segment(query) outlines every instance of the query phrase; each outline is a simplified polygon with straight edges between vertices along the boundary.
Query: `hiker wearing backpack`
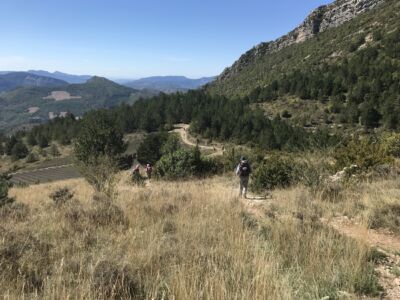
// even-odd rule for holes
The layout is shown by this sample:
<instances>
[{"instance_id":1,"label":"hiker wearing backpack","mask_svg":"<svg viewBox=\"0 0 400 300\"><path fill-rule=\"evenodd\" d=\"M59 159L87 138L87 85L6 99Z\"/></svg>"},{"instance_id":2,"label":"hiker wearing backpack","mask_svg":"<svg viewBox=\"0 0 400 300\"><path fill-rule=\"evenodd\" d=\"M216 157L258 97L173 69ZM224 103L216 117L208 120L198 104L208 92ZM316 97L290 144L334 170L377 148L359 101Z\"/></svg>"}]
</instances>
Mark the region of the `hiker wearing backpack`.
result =
<instances>
[{"instance_id":1,"label":"hiker wearing backpack","mask_svg":"<svg viewBox=\"0 0 400 300\"><path fill-rule=\"evenodd\" d=\"M241 157L240 161L237 167L236 168L236 175L238 175L240 179L240 187L239 196L242 197L246 198L248 188L249 178L249 177L251 173L251 167L249 163L245 157Z\"/></svg>"},{"instance_id":2,"label":"hiker wearing backpack","mask_svg":"<svg viewBox=\"0 0 400 300\"><path fill-rule=\"evenodd\" d=\"M149 162L146 166L146 168L145 168L148 179L150 180L151 178L152 173L153 169L150 163Z\"/></svg>"}]
</instances>

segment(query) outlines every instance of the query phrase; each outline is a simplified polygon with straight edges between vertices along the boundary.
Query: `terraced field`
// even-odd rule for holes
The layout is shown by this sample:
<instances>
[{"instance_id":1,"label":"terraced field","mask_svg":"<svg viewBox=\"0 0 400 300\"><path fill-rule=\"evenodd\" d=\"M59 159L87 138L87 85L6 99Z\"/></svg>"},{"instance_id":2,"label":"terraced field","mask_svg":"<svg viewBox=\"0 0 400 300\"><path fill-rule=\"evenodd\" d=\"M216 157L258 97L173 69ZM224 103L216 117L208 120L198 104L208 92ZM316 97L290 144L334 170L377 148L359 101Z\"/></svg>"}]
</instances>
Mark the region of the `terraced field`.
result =
<instances>
[{"instance_id":1,"label":"terraced field","mask_svg":"<svg viewBox=\"0 0 400 300\"><path fill-rule=\"evenodd\" d=\"M10 182L17 185L26 185L43 183L69 179L82 177L72 164L68 164L66 165L62 165L40 168L33 170L27 170L21 171L11 174Z\"/></svg>"},{"instance_id":2,"label":"terraced field","mask_svg":"<svg viewBox=\"0 0 400 300\"><path fill-rule=\"evenodd\" d=\"M80 178L81 176L73 164L73 161L71 157L59 157L61 158L56 158L31 165L14 173L10 174L11 176L10 182L16 185L27 185L59 181L69 179ZM126 135L124 139L128 144L128 148L125 154L132 154L136 153L138 147L146 135L145 133L131 133L133 134Z\"/></svg>"}]
</instances>

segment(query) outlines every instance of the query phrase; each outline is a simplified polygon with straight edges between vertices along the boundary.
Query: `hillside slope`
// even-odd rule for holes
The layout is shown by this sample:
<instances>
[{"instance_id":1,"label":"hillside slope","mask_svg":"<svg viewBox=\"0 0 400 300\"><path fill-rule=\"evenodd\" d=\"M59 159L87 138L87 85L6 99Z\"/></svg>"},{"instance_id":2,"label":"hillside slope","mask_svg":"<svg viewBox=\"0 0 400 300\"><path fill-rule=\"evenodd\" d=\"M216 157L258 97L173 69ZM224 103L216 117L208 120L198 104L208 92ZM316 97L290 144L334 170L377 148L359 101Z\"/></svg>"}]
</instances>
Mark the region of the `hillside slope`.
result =
<instances>
[{"instance_id":1,"label":"hillside slope","mask_svg":"<svg viewBox=\"0 0 400 300\"><path fill-rule=\"evenodd\" d=\"M49 77L38 75L33 74L25 72L8 72L10 73L0 74L0 92L10 91L18 87L55 87L67 85L68 83L65 81Z\"/></svg>"},{"instance_id":2,"label":"hillside slope","mask_svg":"<svg viewBox=\"0 0 400 300\"><path fill-rule=\"evenodd\" d=\"M109 80L99 77L94 77L83 84L73 84L55 88L44 87L20 88L7 93L2 96L3 101L0 104L3 108L0 112L0 129L7 130L11 129L17 126L44 122L58 115L63 112L70 112L77 116L81 116L84 113L90 110L102 108L110 108L122 103L132 103L141 97L145 98L154 95L144 91L140 91L119 85Z\"/></svg>"},{"instance_id":3,"label":"hillside slope","mask_svg":"<svg viewBox=\"0 0 400 300\"><path fill-rule=\"evenodd\" d=\"M380 295L377 274L374 270L381 252L371 250L364 239L357 241L342 235L320 222L318 217L347 214L373 218L374 207L399 201L399 191L395 181L385 181L363 185L361 189L344 191L348 205L325 201L310 193L303 187L272 191L274 200L245 202L238 200L232 178L218 177L211 179L171 182L153 181L148 188L133 186L126 172L115 185L118 191L112 199L96 194L83 179L13 188L9 194L16 199L16 203L0 208L0 252L8 254L0 256L0 263L7 268L0 268L0 289L12 298L20 298L36 292L40 298L74 298L97 299L111 298L128 299L195 299L201 294L206 299L235 299L239 294L242 299L314 299L347 297L353 299ZM61 204L52 201L51 194L66 187L74 196ZM365 210L358 210L361 204Z\"/></svg>"},{"instance_id":4,"label":"hillside slope","mask_svg":"<svg viewBox=\"0 0 400 300\"><path fill-rule=\"evenodd\" d=\"M348 46L356 41L360 33L368 34L377 28L383 29L384 33L399 27L398 20L399 2L394 0L338 0L331 4L318 8L310 14L302 24L291 32L273 42L261 43L244 54L230 67L225 70L207 89L209 92L231 96L238 95L247 95L255 88L266 85L285 73L308 66L319 64L328 60L333 61L349 55Z\"/></svg>"},{"instance_id":5,"label":"hillside slope","mask_svg":"<svg viewBox=\"0 0 400 300\"><path fill-rule=\"evenodd\" d=\"M315 11L303 25L287 36L267 45L259 46L259 50L251 50L230 68L225 71L215 82L205 89L212 94L220 94L231 97L236 96L248 96L249 100L261 107L270 118L279 115L297 125L313 128L322 126L333 130L345 128L351 129L363 127L369 129L383 126L388 129L400 129L400 79L398 75L400 70L400 2L395 0L375 1L360 0L352 14L353 18L337 27L338 22L332 22L331 28L320 33L321 27L314 34L308 35L305 41L296 42L292 36L299 36L306 28L310 29L310 19L315 18ZM343 0L317 10L321 12L319 21L322 26L327 18L331 20L347 20L338 16L348 16L340 8L347 4L346 9L355 2L351 0ZM336 18L331 17L337 12ZM279 48L285 41L286 45Z\"/></svg>"}]
</instances>

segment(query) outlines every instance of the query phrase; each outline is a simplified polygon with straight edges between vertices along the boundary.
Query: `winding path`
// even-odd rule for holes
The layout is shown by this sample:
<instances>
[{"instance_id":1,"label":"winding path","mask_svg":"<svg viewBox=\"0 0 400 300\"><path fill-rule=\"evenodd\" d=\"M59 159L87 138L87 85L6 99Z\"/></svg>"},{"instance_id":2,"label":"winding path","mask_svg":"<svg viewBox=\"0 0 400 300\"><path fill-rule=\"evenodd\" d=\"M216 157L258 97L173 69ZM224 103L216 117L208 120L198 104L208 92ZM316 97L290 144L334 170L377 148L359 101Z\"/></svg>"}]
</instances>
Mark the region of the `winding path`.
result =
<instances>
[{"instance_id":1,"label":"winding path","mask_svg":"<svg viewBox=\"0 0 400 300\"><path fill-rule=\"evenodd\" d=\"M211 157L223 155L223 150L221 145L219 145L211 146L198 144L192 141L191 140L188 133L189 128L189 124L177 124L173 127L176 128L170 132L178 133L183 143L192 147L194 147L198 146L200 149L213 151L213 153L206 156Z\"/></svg>"}]
</instances>

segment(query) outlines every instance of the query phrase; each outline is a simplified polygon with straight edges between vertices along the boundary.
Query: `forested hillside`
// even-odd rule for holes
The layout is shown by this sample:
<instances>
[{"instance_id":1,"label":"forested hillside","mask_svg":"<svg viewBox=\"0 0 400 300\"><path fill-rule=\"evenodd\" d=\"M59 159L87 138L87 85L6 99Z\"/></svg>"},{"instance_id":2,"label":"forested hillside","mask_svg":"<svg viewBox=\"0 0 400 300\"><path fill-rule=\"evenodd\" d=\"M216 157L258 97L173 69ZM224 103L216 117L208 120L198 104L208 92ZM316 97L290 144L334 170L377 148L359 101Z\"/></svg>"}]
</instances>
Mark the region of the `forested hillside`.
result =
<instances>
[{"instance_id":1,"label":"forested hillside","mask_svg":"<svg viewBox=\"0 0 400 300\"><path fill-rule=\"evenodd\" d=\"M19 88L2 95L0 117L0 130L9 130L22 125L29 125L41 123L48 121L53 116L57 116L64 112L72 113L77 116L82 116L86 111L103 108L110 108L122 103L132 103L142 97L149 97L157 94L146 91L140 91L119 85L104 78L98 77L94 77L83 84L71 84L56 88L50 87L41 87Z\"/></svg>"},{"instance_id":2,"label":"forested hillside","mask_svg":"<svg viewBox=\"0 0 400 300\"><path fill-rule=\"evenodd\" d=\"M271 120L265 117L261 110L251 108L247 99L229 99L222 96L210 96L201 91L190 91L184 94L179 93L171 95L162 94L151 99L137 101L132 106L122 105L109 110L89 112L82 118L96 120L96 114L100 117L105 113L114 121L122 132L130 133L140 129L148 132L161 131L168 131L177 123L191 123L191 132L203 135L206 138L252 145L270 149L298 150L316 148L324 148L337 143L337 137L323 130L312 133L300 127L291 125L278 117ZM49 140L56 140L61 143L68 143L75 138L81 127L81 123L73 118L61 118L44 125L35 127L28 134L38 141L43 135Z\"/></svg>"},{"instance_id":3,"label":"forested hillside","mask_svg":"<svg viewBox=\"0 0 400 300\"><path fill-rule=\"evenodd\" d=\"M238 71L230 71L229 76L225 73L214 83L207 87L207 91L213 94L248 96L253 102L284 102L288 97L293 96L303 100L317 100L325 109L324 117L328 124L336 122L364 125L368 127L375 127L383 124L389 128L398 128L400 77L399 79L400 61L400 1L387 0L372 10L361 14L350 21L336 28L331 28L303 42L292 44L277 51L259 55L248 63L241 66ZM302 113L295 109L289 115Z\"/></svg>"}]
</instances>

